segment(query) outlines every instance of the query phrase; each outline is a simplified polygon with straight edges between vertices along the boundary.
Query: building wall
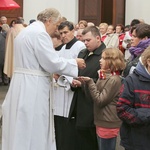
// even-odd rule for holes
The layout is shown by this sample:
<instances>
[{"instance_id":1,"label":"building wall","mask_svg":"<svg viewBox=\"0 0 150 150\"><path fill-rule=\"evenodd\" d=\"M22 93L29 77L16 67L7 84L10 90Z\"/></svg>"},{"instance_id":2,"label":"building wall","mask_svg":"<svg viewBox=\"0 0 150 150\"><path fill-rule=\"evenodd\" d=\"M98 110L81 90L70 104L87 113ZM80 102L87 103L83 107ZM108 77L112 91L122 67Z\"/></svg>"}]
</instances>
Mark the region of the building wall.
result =
<instances>
[{"instance_id":1,"label":"building wall","mask_svg":"<svg viewBox=\"0 0 150 150\"><path fill-rule=\"evenodd\" d=\"M134 19L144 19L145 22L149 24L150 24L150 16L149 18L150 10L150 0L126 0L126 6L125 15L126 13L125 18L125 22L126 26L128 24L130 24L131 20Z\"/></svg>"},{"instance_id":2,"label":"building wall","mask_svg":"<svg viewBox=\"0 0 150 150\"><path fill-rule=\"evenodd\" d=\"M77 23L78 19L78 0L25 0L23 1L24 5L23 12L23 16L25 20L25 21L28 25L29 20L32 19L36 19L38 13L46 8L51 7L53 7L59 10L62 15L63 16L67 18L70 21ZM144 19L145 22L150 24L149 13L150 15L150 10L149 6L150 4L150 0L126 0L125 19L125 25L130 24L131 20L135 18L140 19Z\"/></svg>"},{"instance_id":3,"label":"building wall","mask_svg":"<svg viewBox=\"0 0 150 150\"><path fill-rule=\"evenodd\" d=\"M59 10L62 15L62 16L66 17L69 21L71 21L75 23L77 23L78 19L78 0L24 0L23 3L23 16L25 20L25 24L26 23L28 24L30 19L36 19L38 13L45 9L46 8L53 7Z\"/></svg>"}]
</instances>

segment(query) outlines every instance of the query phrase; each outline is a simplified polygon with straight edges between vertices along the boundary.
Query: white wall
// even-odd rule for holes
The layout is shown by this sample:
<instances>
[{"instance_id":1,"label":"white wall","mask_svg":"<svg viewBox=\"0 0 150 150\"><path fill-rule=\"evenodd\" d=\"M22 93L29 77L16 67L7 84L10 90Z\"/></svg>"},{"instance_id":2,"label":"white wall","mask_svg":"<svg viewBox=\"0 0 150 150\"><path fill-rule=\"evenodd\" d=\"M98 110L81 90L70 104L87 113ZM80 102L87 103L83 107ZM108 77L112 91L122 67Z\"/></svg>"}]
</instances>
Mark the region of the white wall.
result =
<instances>
[{"instance_id":1,"label":"white wall","mask_svg":"<svg viewBox=\"0 0 150 150\"><path fill-rule=\"evenodd\" d=\"M36 18L38 14L38 13L47 8L52 7L53 7L59 10L62 15L63 16L67 18L67 20L71 21L75 23L77 23L78 19L78 0L24 0L23 3L23 16L25 20L25 23L28 24L30 19L36 19Z\"/></svg>"},{"instance_id":2,"label":"white wall","mask_svg":"<svg viewBox=\"0 0 150 150\"><path fill-rule=\"evenodd\" d=\"M77 23L78 19L78 0L24 0L23 3L24 8L23 9L23 16L25 20L25 24L26 22L28 24L30 19L36 19L38 13L46 8L51 7L53 7L59 10L62 15L63 16L67 18L70 21ZM150 16L149 18L150 10L150 0L126 0L125 20L125 25L130 24L131 20L134 19L144 19L146 23L149 23L150 25Z\"/></svg>"},{"instance_id":3,"label":"white wall","mask_svg":"<svg viewBox=\"0 0 150 150\"><path fill-rule=\"evenodd\" d=\"M150 24L150 0L126 0L126 10L125 15L126 13L125 18L125 22L126 26L128 23L129 25L132 20L133 19L144 19L145 22L149 24Z\"/></svg>"}]
</instances>

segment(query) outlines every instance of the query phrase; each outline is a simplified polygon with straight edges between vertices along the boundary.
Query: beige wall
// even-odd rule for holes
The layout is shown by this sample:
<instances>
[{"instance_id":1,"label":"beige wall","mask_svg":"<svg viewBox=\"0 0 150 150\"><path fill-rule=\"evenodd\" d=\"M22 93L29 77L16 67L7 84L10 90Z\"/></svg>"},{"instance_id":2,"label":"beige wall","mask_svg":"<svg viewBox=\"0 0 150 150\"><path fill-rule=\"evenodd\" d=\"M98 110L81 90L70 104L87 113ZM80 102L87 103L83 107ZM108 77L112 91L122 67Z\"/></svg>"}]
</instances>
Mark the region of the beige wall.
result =
<instances>
[{"instance_id":1,"label":"beige wall","mask_svg":"<svg viewBox=\"0 0 150 150\"><path fill-rule=\"evenodd\" d=\"M23 12L23 16L25 20L25 21L28 25L29 20L32 19L36 19L36 17L38 13L46 8L51 7L53 7L59 10L63 16L64 16L70 21L77 23L78 19L78 0L25 0L23 1L24 5ZM149 18L150 11L150 7L149 9L150 4L150 0L126 0L125 25L130 24L131 20L135 18L140 19L144 19L145 21L146 22L150 24L150 16Z\"/></svg>"},{"instance_id":2,"label":"beige wall","mask_svg":"<svg viewBox=\"0 0 150 150\"><path fill-rule=\"evenodd\" d=\"M75 23L78 21L78 0L24 0L23 3L23 16L25 20L25 24L26 23L28 24L30 19L36 19L38 13L46 8L53 7L59 10L62 15L62 16L66 17L69 21L71 21Z\"/></svg>"},{"instance_id":3,"label":"beige wall","mask_svg":"<svg viewBox=\"0 0 150 150\"><path fill-rule=\"evenodd\" d=\"M150 11L150 0L126 0L126 10L125 14L126 14L125 18L125 22L126 26L128 24L130 24L131 20L134 19L144 19L145 22L149 24L150 24L150 15L149 17Z\"/></svg>"}]
</instances>

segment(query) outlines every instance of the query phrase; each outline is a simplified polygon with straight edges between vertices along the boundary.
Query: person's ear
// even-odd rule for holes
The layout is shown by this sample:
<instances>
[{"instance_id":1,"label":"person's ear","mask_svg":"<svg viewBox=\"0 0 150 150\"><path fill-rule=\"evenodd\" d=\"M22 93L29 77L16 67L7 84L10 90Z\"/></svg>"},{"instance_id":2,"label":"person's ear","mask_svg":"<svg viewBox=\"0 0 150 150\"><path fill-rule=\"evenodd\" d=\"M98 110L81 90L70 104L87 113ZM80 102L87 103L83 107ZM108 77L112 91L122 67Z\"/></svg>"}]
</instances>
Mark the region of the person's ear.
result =
<instances>
[{"instance_id":1,"label":"person's ear","mask_svg":"<svg viewBox=\"0 0 150 150\"><path fill-rule=\"evenodd\" d=\"M50 24L51 23L51 19L50 17L47 21L47 24Z\"/></svg>"},{"instance_id":2,"label":"person's ear","mask_svg":"<svg viewBox=\"0 0 150 150\"><path fill-rule=\"evenodd\" d=\"M101 42L101 40L100 36L96 36L96 38L99 42L100 39Z\"/></svg>"}]
</instances>

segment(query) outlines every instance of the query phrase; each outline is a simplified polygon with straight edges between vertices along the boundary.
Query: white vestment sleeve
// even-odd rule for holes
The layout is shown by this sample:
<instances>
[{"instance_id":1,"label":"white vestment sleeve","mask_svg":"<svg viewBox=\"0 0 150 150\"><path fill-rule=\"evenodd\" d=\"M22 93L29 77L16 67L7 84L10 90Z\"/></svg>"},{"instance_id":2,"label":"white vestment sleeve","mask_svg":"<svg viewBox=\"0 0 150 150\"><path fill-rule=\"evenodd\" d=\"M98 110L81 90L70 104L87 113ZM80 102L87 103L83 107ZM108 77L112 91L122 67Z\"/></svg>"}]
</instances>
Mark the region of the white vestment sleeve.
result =
<instances>
[{"instance_id":1,"label":"white vestment sleeve","mask_svg":"<svg viewBox=\"0 0 150 150\"><path fill-rule=\"evenodd\" d=\"M77 63L75 59L67 59L60 57L59 56L54 49L53 46L51 39L48 34L47 34L43 32L43 33L38 34L38 35L35 40L34 47L35 45L35 54L38 60L40 65L48 72L52 73L63 74L75 77L77 77L78 73L78 68Z\"/></svg>"},{"instance_id":2,"label":"white vestment sleeve","mask_svg":"<svg viewBox=\"0 0 150 150\"><path fill-rule=\"evenodd\" d=\"M62 76L59 77L57 81L57 84L60 86L64 87L67 92L70 88L70 84L72 83L73 79L72 77L62 75Z\"/></svg>"}]
</instances>

